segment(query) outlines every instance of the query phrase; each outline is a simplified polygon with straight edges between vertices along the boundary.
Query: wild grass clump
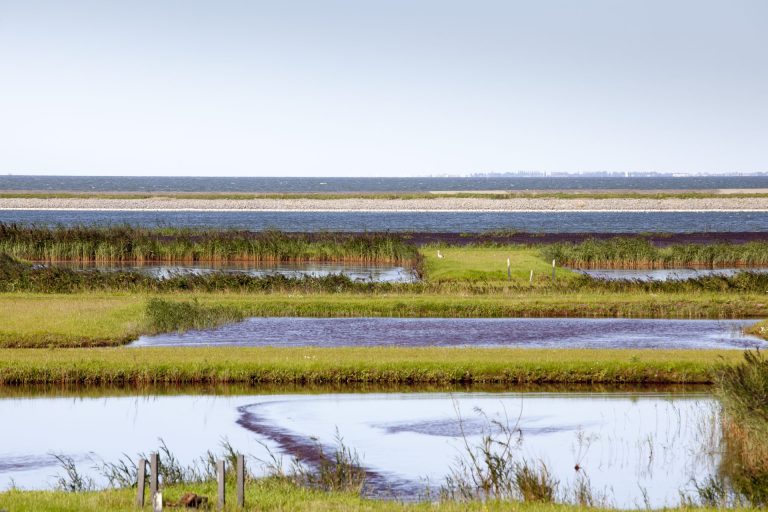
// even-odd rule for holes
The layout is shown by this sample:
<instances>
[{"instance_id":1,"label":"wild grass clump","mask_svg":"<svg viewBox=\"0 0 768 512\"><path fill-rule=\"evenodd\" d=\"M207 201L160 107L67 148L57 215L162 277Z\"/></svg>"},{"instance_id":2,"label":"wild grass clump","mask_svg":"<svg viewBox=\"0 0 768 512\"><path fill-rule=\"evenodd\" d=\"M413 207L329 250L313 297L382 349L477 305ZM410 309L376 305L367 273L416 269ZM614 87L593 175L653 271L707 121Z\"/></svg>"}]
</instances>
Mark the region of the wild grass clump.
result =
<instances>
[{"instance_id":1,"label":"wild grass clump","mask_svg":"<svg viewBox=\"0 0 768 512\"><path fill-rule=\"evenodd\" d=\"M221 262L236 261L259 262L316 261L332 262L383 262L415 265L419 260L417 249L399 236L384 234L337 234L327 233L307 234L272 231L253 232L230 230L210 230L167 228L146 228L126 226L100 227L88 227L82 226L53 228L0 223L0 250L14 257L32 261L57 262Z\"/></svg>"},{"instance_id":2,"label":"wild grass clump","mask_svg":"<svg viewBox=\"0 0 768 512\"><path fill-rule=\"evenodd\" d=\"M496 500L547 503L554 503L558 492L559 482L552 474L543 461L531 462L519 456L519 449L522 442L522 433L517 425L511 426L507 417L504 421L490 418L481 411L476 409L485 421L485 428L478 445L470 445L461 417L458 418L463 444L463 454L451 468L440 493L442 500L463 502Z\"/></svg>"},{"instance_id":3,"label":"wild grass clump","mask_svg":"<svg viewBox=\"0 0 768 512\"><path fill-rule=\"evenodd\" d=\"M724 368L718 377L716 389L722 408L722 425L724 448L721 471L736 495L741 497L751 504L762 506L768 505L768 362L760 351L745 351L743 362L737 365ZM709 485L709 491L718 490Z\"/></svg>"},{"instance_id":4,"label":"wild grass clump","mask_svg":"<svg viewBox=\"0 0 768 512\"><path fill-rule=\"evenodd\" d=\"M55 489L66 492L85 492L94 490L97 486L92 479L81 474L78 469L74 459L69 455L52 453L63 473L56 476L56 480Z\"/></svg>"},{"instance_id":5,"label":"wild grass clump","mask_svg":"<svg viewBox=\"0 0 768 512\"><path fill-rule=\"evenodd\" d=\"M367 475L358 452L346 444L337 429L335 440L335 446L328 450L318 440L314 440L314 445L304 459L297 457L293 458L287 471L283 465L282 458L276 455L265 445L270 459L263 462L269 476L287 480L299 487L330 492L352 492L358 494L362 493Z\"/></svg>"},{"instance_id":6,"label":"wild grass clump","mask_svg":"<svg viewBox=\"0 0 768 512\"><path fill-rule=\"evenodd\" d=\"M366 472L356 451L345 444L337 431L335 446L328 451L316 440L314 450L305 460L294 458L288 470L283 470L282 457L276 455L264 444L270 457L270 461L262 461L267 477L287 480L297 487L328 492L361 493L366 479ZM161 437L159 446L155 451L158 455L159 480L163 487L215 481L217 477L216 469L217 461L224 460L228 469L225 476L231 484L236 478L235 468L240 454L226 438L221 440L219 453L209 450L188 465L183 465ZM107 462L93 467L97 474L106 479L109 488L115 489L136 487L138 479L138 458L149 460L148 454L140 453L135 459L125 453L117 462ZM57 477L57 489L69 492L83 492L95 490L97 486L95 480L80 473L73 457L53 454L64 473ZM256 477L246 464L246 481L254 481Z\"/></svg>"},{"instance_id":7,"label":"wild grass clump","mask_svg":"<svg viewBox=\"0 0 768 512\"><path fill-rule=\"evenodd\" d=\"M752 325L744 329L745 333L760 337L768 340L768 321L764 320Z\"/></svg>"},{"instance_id":8,"label":"wild grass clump","mask_svg":"<svg viewBox=\"0 0 768 512\"><path fill-rule=\"evenodd\" d=\"M640 237L617 237L604 240L592 239L579 243L562 243L547 245L541 249L541 256L548 261L554 259L564 265L577 268L636 269L657 269L689 267L714 268L751 266L758 267L768 267L768 242L751 242L743 244L675 244L664 247L657 247L648 240Z\"/></svg>"},{"instance_id":9,"label":"wild grass clump","mask_svg":"<svg viewBox=\"0 0 768 512\"><path fill-rule=\"evenodd\" d=\"M172 301L156 298L152 298L147 302L146 315L152 332L168 332L210 328L229 323L242 321L245 317L244 313L237 307L230 305L203 305L197 299L182 302Z\"/></svg>"},{"instance_id":10,"label":"wild grass clump","mask_svg":"<svg viewBox=\"0 0 768 512\"><path fill-rule=\"evenodd\" d=\"M232 469L236 467L237 459L239 454L227 439L221 439L219 453L209 450L189 465L183 465L167 445L164 439L159 438L159 447L155 450L158 456L159 479L163 486L169 486L196 483L216 480L216 464L218 460L224 460L230 470L226 474L227 480L233 480L237 477ZM148 454L140 453L136 460L125 454L117 462L107 462L95 467L98 473L106 479L110 488L136 487L138 472L138 458L149 460ZM246 479L253 479L253 475L246 465Z\"/></svg>"}]
</instances>

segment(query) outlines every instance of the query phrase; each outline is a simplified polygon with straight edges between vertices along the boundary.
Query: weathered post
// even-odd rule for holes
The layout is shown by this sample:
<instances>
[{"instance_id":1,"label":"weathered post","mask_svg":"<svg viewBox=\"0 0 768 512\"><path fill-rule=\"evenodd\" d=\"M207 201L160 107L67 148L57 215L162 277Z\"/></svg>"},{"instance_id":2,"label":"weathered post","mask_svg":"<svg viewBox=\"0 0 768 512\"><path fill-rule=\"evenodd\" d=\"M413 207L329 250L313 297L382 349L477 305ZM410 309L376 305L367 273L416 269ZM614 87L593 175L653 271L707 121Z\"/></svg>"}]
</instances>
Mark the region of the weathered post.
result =
<instances>
[{"instance_id":1,"label":"weathered post","mask_svg":"<svg viewBox=\"0 0 768 512\"><path fill-rule=\"evenodd\" d=\"M243 454L238 454L237 457L236 478L237 484L237 505L240 509L245 507L244 489L245 485L245 463Z\"/></svg>"},{"instance_id":2,"label":"weathered post","mask_svg":"<svg viewBox=\"0 0 768 512\"><path fill-rule=\"evenodd\" d=\"M155 501L155 496L159 490L159 454L156 452L152 452L150 455L150 498L154 507Z\"/></svg>"},{"instance_id":3,"label":"weathered post","mask_svg":"<svg viewBox=\"0 0 768 512\"><path fill-rule=\"evenodd\" d=\"M225 463L223 460L217 462L216 467L218 487L218 491L217 510L223 510L225 505Z\"/></svg>"},{"instance_id":4,"label":"weathered post","mask_svg":"<svg viewBox=\"0 0 768 512\"><path fill-rule=\"evenodd\" d=\"M145 503L145 489L146 467L146 461L144 458L140 458L137 465L137 483L136 506L139 508L143 508Z\"/></svg>"},{"instance_id":5,"label":"weathered post","mask_svg":"<svg viewBox=\"0 0 768 512\"><path fill-rule=\"evenodd\" d=\"M532 287L533 284L534 272L532 269L530 272L529 283Z\"/></svg>"},{"instance_id":6,"label":"weathered post","mask_svg":"<svg viewBox=\"0 0 768 512\"><path fill-rule=\"evenodd\" d=\"M152 502L153 500L152 506L153 504L153 512L162 512L163 508L163 501L162 494L161 492L157 492L154 496Z\"/></svg>"},{"instance_id":7,"label":"weathered post","mask_svg":"<svg viewBox=\"0 0 768 512\"><path fill-rule=\"evenodd\" d=\"M555 275L556 261L554 258L552 261L552 277L553 283L555 280Z\"/></svg>"},{"instance_id":8,"label":"weathered post","mask_svg":"<svg viewBox=\"0 0 768 512\"><path fill-rule=\"evenodd\" d=\"M507 271L508 281L511 281L511 267L510 258L507 258Z\"/></svg>"}]
</instances>

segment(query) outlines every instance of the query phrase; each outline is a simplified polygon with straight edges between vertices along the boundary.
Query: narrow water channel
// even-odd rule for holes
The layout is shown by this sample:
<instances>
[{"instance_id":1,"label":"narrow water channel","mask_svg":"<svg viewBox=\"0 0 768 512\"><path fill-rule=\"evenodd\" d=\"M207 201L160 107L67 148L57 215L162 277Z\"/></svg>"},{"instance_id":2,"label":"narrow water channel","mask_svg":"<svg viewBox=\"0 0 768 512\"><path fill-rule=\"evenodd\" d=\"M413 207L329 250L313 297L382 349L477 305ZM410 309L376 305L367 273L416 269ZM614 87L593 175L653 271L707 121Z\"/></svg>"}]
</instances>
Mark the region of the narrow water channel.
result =
<instances>
[{"instance_id":1,"label":"narrow water channel","mask_svg":"<svg viewBox=\"0 0 768 512\"><path fill-rule=\"evenodd\" d=\"M118 271L137 271L161 279L182 275L203 275L218 272L244 274L256 277L271 275L282 275L292 278L300 278L304 276L319 277L335 274L344 275L355 281L388 282L417 282L418 277L413 269L395 265L331 263L317 262L305 263L231 262L225 263L205 262L183 263L150 262L140 263L102 262L64 262L44 263L40 264L83 270Z\"/></svg>"},{"instance_id":2,"label":"narrow water channel","mask_svg":"<svg viewBox=\"0 0 768 512\"><path fill-rule=\"evenodd\" d=\"M686 349L730 349L763 348L768 345L767 341L744 333L743 329L756 321L746 320L705 320L542 318L329 318L253 317L242 322L211 329L143 336L129 346L133 347L226 345L243 346L412 346L562 348L663 348Z\"/></svg>"},{"instance_id":3,"label":"narrow water channel","mask_svg":"<svg viewBox=\"0 0 768 512\"><path fill-rule=\"evenodd\" d=\"M29 489L51 487L60 471L52 454L64 454L75 459L80 471L104 484L96 465L158 448L161 437L183 465L191 464L208 449L216 450L222 439L227 439L236 449L250 455L249 466L259 472L258 460L269 457L261 442L289 459L317 443L331 447L338 430L347 445L358 451L372 480L367 491L374 495L412 499L422 496L428 483L438 487L462 452L462 428L471 446L479 442L491 418L518 427L523 437L515 456L532 461L543 461L566 488L576 480L575 464L589 477L594 492L605 494L615 506L634 508L644 507L645 495L652 507L678 504L680 491L690 491L693 480L702 481L717 470L719 434L716 401L705 392L526 392L351 393L252 395L150 395L90 397L14 397L0 399L0 417L14 420L2 422L3 443L0 447L0 489L13 485Z\"/></svg>"},{"instance_id":4,"label":"narrow water channel","mask_svg":"<svg viewBox=\"0 0 768 512\"><path fill-rule=\"evenodd\" d=\"M708 276L731 277L741 272L762 273L768 272L767 268L731 268L709 269L683 268L678 268L674 269L578 269L575 271L595 278L605 280L661 281L680 281Z\"/></svg>"}]
</instances>

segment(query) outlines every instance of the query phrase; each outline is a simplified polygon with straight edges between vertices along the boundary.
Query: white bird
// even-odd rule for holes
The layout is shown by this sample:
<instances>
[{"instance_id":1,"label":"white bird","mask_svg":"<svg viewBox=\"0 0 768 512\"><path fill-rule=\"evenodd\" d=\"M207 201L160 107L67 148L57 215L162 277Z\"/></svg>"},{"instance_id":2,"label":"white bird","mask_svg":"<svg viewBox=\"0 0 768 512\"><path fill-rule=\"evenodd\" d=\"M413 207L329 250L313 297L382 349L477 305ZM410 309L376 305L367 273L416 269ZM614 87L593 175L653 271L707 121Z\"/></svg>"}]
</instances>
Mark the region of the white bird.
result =
<instances>
[{"instance_id":1,"label":"white bird","mask_svg":"<svg viewBox=\"0 0 768 512\"><path fill-rule=\"evenodd\" d=\"M438 259L442 259L443 257L443 256L439 249L437 252L437 255Z\"/></svg>"}]
</instances>

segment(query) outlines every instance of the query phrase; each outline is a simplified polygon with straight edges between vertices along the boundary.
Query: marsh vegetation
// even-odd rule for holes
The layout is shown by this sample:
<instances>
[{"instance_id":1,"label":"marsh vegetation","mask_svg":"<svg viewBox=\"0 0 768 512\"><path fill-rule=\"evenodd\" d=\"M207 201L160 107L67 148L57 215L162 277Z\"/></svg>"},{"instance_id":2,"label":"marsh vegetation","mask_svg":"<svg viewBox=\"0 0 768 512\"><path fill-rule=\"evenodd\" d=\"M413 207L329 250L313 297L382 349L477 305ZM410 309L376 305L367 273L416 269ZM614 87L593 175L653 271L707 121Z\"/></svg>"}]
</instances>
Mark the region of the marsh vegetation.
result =
<instances>
[{"instance_id":1,"label":"marsh vegetation","mask_svg":"<svg viewBox=\"0 0 768 512\"><path fill-rule=\"evenodd\" d=\"M171 228L153 229L127 226L101 227L66 227L50 228L0 223L0 253L31 261L53 262L60 261L83 262L95 261L110 262L170 262L285 261L372 262L416 264L419 252L400 237L383 234L335 234L331 233L299 234L275 231L251 232L231 230L202 230Z\"/></svg>"}]
</instances>

